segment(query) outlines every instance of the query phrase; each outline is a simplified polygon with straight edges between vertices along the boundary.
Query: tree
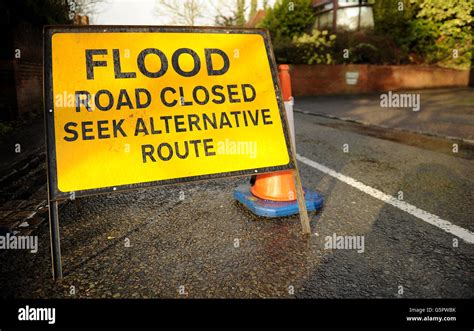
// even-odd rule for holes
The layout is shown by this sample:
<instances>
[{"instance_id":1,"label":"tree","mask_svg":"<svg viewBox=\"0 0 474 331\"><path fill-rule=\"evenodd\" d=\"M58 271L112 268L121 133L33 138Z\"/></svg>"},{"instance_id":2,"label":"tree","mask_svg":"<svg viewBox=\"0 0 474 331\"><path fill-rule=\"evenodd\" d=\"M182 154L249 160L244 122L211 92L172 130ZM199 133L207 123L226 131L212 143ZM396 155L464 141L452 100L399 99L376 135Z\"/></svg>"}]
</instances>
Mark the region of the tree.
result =
<instances>
[{"instance_id":1,"label":"tree","mask_svg":"<svg viewBox=\"0 0 474 331\"><path fill-rule=\"evenodd\" d=\"M246 0L233 0L235 1L224 3L219 2L215 9L216 9L218 15L215 16L215 24L219 26L243 26L246 22L245 16L246 6Z\"/></svg>"},{"instance_id":2,"label":"tree","mask_svg":"<svg viewBox=\"0 0 474 331\"><path fill-rule=\"evenodd\" d=\"M382 36L390 40L392 40L398 50L397 58L395 62L399 63L408 62L411 50L412 36L411 38L412 28L412 22L414 21L419 10L419 5L422 0L403 0L399 1L387 0L376 0L373 6L374 20L374 30L377 35Z\"/></svg>"},{"instance_id":3,"label":"tree","mask_svg":"<svg viewBox=\"0 0 474 331\"><path fill-rule=\"evenodd\" d=\"M471 66L472 46L472 12L473 8L471 0L458 0L454 1L438 0L403 0L399 1L385 0L377 0L373 5L374 15L375 32L388 39L392 39L400 51L400 59L404 62L422 62L460 69L467 69Z\"/></svg>"},{"instance_id":4,"label":"tree","mask_svg":"<svg viewBox=\"0 0 474 331\"><path fill-rule=\"evenodd\" d=\"M228 16L222 15L218 15L216 16L215 17L215 25L218 26L225 26L227 27L236 25L236 20L235 16Z\"/></svg>"},{"instance_id":5,"label":"tree","mask_svg":"<svg viewBox=\"0 0 474 331\"><path fill-rule=\"evenodd\" d=\"M473 8L471 0L444 1L442 0L425 0L420 4L420 9L411 25L411 41L414 49L423 56L428 63L436 63L442 66L468 70L471 66L471 60L473 51L472 36Z\"/></svg>"},{"instance_id":6,"label":"tree","mask_svg":"<svg viewBox=\"0 0 474 331\"><path fill-rule=\"evenodd\" d=\"M268 0L263 0L263 9L266 10L268 9Z\"/></svg>"},{"instance_id":7,"label":"tree","mask_svg":"<svg viewBox=\"0 0 474 331\"><path fill-rule=\"evenodd\" d=\"M61 0L42 0L30 1L20 0L18 1L4 1L1 6L2 10L2 15L5 21L4 23L16 25L23 21L32 24L35 28L37 27L41 28L45 25L62 24L70 24L71 20L69 17L70 8L66 2Z\"/></svg>"},{"instance_id":8,"label":"tree","mask_svg":"<svg viewBox=\"0 0 474 331\"><path fill-rule=\"evenodd\" d=\"M156 14L162 16L163 14L172 18L172 22L169 22L169 24L181 24L185 25L192 26L196 25L198 19L204 17L204 13L206 8L206 2L199 0L159 0L156 7Z\"/></svg>"},{"instance_id":9,"label":"tree","mask_svg":"<svg viewBox=\"0 0 474 331\"><path fill-rule=\"evenodd\" d=\"M245 24L245 0L236 0L236 5L237 9L236 14L236 21L237 25L242 26Z\"/></svg>"},{"instance_id":10,"label":"tree","mask_svg":"<svg viewBox=\"0 0 474 331\"><path fill-rule=\"evenodd\" d=\"M89 18L95 14L96 14L103 10L99 10L99 5L103 3L108 3L108 0L76 0L72 1L69 1L69 6L71 13L81 15L85 15L89 17Z\"/></svg>"},{"instance_id":11,"label":"tree","mask_svg":"<svg viewBox=\"0 0 474 331\"><path fill-rule=\"evenodd\" d=\"M415 18L418 11L421 0L402 0L398 1L390 0L377 0L373 5L374 25L374 29L378 34L391 35L395 37L403 37L409 30L411 21Z\"/></svg>"},{"instance_id":12,"label":"tree","mask_svg":"<svg viewBox=\"0 0 474 331\"><path fill-rule=\"evenodd\" d=\"M255 15L257 11L257 0L251 0L250 10L249 15L249 20L253 18Z\"/></svg>"},{"instance_id":13,"label":"tree","mask_svg":"<svg viewBox=\"0 0 474 331\"><path fill-rule=\"evenodd\" d=\"M295 36L301 36L304 32L309 32L314 20L314 15L310 0L283 0L278 2L277 2L273 8L267 10L267 14L260 26L268 29L272 37L272 41L290 40Z\"/></svg>"}]
</instances>

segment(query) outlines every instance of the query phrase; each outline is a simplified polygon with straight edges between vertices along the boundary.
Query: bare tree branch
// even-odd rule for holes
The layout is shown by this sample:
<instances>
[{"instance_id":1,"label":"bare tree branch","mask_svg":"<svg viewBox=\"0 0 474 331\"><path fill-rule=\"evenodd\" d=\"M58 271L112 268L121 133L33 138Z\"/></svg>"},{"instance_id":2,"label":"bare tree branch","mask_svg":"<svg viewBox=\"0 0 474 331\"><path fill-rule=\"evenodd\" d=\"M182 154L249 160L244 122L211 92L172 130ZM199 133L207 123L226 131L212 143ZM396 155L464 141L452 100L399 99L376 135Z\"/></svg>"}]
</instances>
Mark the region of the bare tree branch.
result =
<instances>
[{"instance_id":1,"label":"bare tree branch","mask_svg":"<svg viewBox=\"0 0 474 331\"><path fill-rule=\"evenodd\" d=\"M198 19L206 17L204 15L207 6L205 1L201 0L159 0L156 5L155 13L160 16L166 16L171 18L173 20L168 24L182 24L192 26L196 25Z\"/></svg>"},{"instance_id":2,"label":"bare tree branch","mask_svg":"<svg viewBox=\"0 0 474 331\"><path fill-rule=\"evenodd\" d=\"M99 10L99 6L98 5L102 3L110 3L110 0L75 0L73 1L72 1L74 9L74 13L80 15L86 15L90 17L94 14L97 14L103 10Z\"/></svg>"},{"instance_id":3,"label":"bare tree branch","mask_svg":"<svg viewBox=\"0 0 474 331\"><path fill-rule=\"evenodd\" d=\"M222 26L242 26L246 23L245 13L247 9L246 0L230 0L224 1L224 5L220 1L215 7L217 14L215 17L215 24Z\"/></svg>"}]
</instances>

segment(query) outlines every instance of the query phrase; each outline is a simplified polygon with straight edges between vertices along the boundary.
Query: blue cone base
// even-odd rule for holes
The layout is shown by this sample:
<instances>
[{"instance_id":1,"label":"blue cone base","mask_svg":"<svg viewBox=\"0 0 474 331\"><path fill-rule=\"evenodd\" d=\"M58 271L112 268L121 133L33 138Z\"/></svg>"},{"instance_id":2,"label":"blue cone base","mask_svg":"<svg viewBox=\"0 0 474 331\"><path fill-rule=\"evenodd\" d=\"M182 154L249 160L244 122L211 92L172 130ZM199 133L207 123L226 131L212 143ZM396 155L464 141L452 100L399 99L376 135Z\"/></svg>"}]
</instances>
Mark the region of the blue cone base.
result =
<instances>
[{"instance_id":1,"label":"blue cone base","mask_svg":"<svg viewBox=\"0 0 474 331\"><path fill-rule=\"evenodd\" d=\"M254 196L250 191L250 184L239 185L235 190L233 194L234 198L245 206L253 213L259 216L270 217L281 217L293 215L299 213L299 210L297 201L283 202L264 200ZM322 206L324 201L323 197L308 188L304 188L306 207L308 212L320 209Z\"/></svg>"}]
</instances>

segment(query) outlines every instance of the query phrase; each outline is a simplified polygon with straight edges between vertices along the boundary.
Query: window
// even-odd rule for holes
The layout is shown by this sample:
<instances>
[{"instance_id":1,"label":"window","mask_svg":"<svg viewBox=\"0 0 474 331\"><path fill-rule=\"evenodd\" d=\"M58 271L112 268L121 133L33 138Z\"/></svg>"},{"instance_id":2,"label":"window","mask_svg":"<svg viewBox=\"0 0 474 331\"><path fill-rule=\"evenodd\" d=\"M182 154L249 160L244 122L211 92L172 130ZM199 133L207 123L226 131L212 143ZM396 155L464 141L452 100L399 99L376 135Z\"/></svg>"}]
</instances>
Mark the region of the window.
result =
<instances>
[{"instance_id":1,"label":"window","mask_svg":"<svg viewBox=\"0 0 474 331\"><path fill-rule=\"evenodd\" d=\"M369 28L373 27L373 14L371 5L374 0L323 0L316 3L314 8L316 13L316 17L314 25L314 28L320 29L336 29L339 27L350 30L358 30L362 28ZM336 24L334 24L334 18L336 15ZM338 12L333 11L336 7Z\"/></svg>"}]
</instances>

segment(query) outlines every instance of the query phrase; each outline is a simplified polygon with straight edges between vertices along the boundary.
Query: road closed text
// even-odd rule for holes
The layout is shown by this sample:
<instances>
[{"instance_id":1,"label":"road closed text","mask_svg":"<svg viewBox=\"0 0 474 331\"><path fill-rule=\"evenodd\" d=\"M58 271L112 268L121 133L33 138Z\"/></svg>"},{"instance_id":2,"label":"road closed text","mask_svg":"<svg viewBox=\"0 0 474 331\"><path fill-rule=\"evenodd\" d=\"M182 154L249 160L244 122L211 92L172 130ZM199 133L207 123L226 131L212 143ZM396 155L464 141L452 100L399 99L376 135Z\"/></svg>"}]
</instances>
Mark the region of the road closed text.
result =
<instances>
[{"instance_id":1,"label":"road closed text","mask_svg":"<svg viewBox=\"0 0 474 331\"><path fill-rule=\"evenodd\" d=\"M126 89L120 89L117 96L107 89L96 91L74 91L75 112L86 111L90 112L125 111L133 112L134 109L149 108L154 97L159 101L154 112L158 115L163 108L184 107L191 107L190 113L183 115L175 115L148 117L137 117L134 121L134 131L127 133L123 128L124 120L100 120L96 121L68 122L64 125L64 140L70 142L81 140L108 139L131 135L142 136L175 132L184 133L195 130L214 130L246 126L273 125L269 109L245 109L226 112L214 112L206 113L193 111L192 107L196 105L204 106L209 105L214 107L226 103L235 104L252 102L257 96L256 89L250 84L243 84L214 85L209 88L201 85L194 86L188 90L182 86L163 86L156 97L146 88L135 88L130 92ZM208 76L222 76L229 70L230 64L229 57L223 50L204 48L203 53L203 61L193 49L181 48L174 52L170 62L161 50L154 48L148 48L141 51L137 57L136 67L139 75L153 79L164 77L169 70L173 70L177 75L184 77L193 77L203 69ZM141 144L142 162L168 161L174 157L184 159L191 155L198 157L216 156L213 138L163 142L157 145ZM85 49L87 80L95 80L95 71L104 70L119 80L137 79L137 71L122 71L120 49ZM180 60L183 56L192 59L192 68L188 70L181 69ZM157 71L147 67L146 62L147 57L153 57L160 63ZM105 60L95 60L98 55L113 54L110 64L113 69L108 70L109 62ZM220 58L222 64L219 68L213 61L216 57ZM205 66L201 65L204 60Z\"/></svg>"}]
</instances>

